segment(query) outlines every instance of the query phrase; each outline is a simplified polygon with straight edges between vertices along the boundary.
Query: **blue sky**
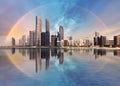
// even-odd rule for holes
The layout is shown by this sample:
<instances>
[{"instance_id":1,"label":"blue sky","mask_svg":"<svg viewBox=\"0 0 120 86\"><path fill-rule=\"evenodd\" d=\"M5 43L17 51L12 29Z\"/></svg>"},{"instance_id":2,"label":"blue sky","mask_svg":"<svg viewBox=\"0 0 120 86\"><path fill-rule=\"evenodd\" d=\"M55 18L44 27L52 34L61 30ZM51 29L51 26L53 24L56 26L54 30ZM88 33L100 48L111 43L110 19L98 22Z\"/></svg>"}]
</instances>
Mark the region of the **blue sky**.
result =
<instances>
[{"instance_id":1,"label":"blue sky","mask_svg":"<svg viewBox=\"0 0 120 86\"><path fill-rule=\"evenodd\" d=\"M120 24L120 0L1 0L0 3L0 9L1 7L0 16L0 29L1 29L0 33L0 37L3 38L7 35L9 31L22 16L34 9L41 6L45 5L47 6L42 9L42 14L36 13L39 16L43 15L49 19L51 23L51 27L54 31L54 29L58 29L58 25L63 25L65 29L66 33L68 32L69 35L73 34L74 31L77 35L75 35L80 37L84 36L85 38L85 34L89 34L88 36L93 34L94 36L93 32L97 31L101 33L99 34L105 35L109 37L110 36L119 35L120 33L120 28L119 30ZM55 9L53 10L52 11L52 6ZM34 14L35 13L31 13L30 15ZM44 10L44 9L48 9L49 10ZM45 19L41 17L43 20ZM88 33L92 32L91 33L91 34ZM38 8L37 10L39 10ZM33 12L35 12L34 10ZM87 35L86 36L87 38Z\"/></svg>"}]
</instances>

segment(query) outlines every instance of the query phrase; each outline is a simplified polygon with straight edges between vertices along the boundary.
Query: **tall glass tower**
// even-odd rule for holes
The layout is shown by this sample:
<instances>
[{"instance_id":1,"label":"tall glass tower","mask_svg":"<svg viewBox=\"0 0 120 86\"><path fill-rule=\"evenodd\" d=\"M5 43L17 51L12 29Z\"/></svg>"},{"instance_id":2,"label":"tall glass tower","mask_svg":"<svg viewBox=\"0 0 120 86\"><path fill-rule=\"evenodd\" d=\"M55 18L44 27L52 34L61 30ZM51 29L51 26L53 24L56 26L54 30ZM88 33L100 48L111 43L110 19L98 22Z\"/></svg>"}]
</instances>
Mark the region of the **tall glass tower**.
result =
<instances>
[{"instance_id":1,"label":"tall glass tower","mask_svg":"<svg viewBox=\"0 0 120 86\"><path fill-rule=\"evenodd\" d=\"M41 17L36 16L36 28L35 33L36 37L35 40L36 38L35 44L36 42L36 46L41 46L41 38L42 26L42 22L40 18Z\"/></svg>"},{"instance_id":2,"label":"tall glass tower","mask_svg":"<svg viewBox=\"0 0 120 86\"><path fill-rule=\"evenodd\" d=\"M49 32L50 30L50 25L48 19L45 20L46 32Z\"/></svg>"},{"instance_id":3,"label":"tall glass tower","mask_svg":"<svg viewBox=\"0 0 120 86\"><path fill-rule=\"evenodd\" d=\"M59 26L59 30L60 36L60 41L64 39L64 30L63 26Z\"/></svg>"},{"instance_id":4,"label":"tall glass tower","mask_svg":"<svg viewBox=\"0 0 120 86\"><path fill-rule=\"evenodd\" d=\"M46 33L45 38L45 46L49 46L50 44L50 25L48 19L46 19L45 22Z\"/></svg>"}]
</instances>

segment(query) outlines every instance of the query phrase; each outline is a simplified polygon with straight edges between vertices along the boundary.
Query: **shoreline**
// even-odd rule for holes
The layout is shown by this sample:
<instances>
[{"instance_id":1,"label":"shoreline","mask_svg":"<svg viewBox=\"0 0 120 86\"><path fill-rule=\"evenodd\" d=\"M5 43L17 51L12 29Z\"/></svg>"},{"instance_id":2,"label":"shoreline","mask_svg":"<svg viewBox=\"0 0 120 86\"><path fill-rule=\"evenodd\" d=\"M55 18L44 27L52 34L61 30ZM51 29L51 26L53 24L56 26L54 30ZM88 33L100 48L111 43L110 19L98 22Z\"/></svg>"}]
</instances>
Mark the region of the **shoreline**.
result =
<instances>
[{"instance_id":1,"label":"shoreline","mask_svg":"<svg viewBox=\"0 0 120 86\"><path fill-rule=\"evenodd\" d=\"M17 47L7 46L2 47L4 46L0 47L0 49L14 49L12 48L19 49L29 49L34 48L32 49L43 48L48 48L52 49L52 48L65 49L98 49L111 50L120 50L120 47L111 48L109 47L50 47L52 46L48 47L42 47L44 46L38 47L34 46L28 47L19 47L15 46Z\"/></svg>"}]
</instances>

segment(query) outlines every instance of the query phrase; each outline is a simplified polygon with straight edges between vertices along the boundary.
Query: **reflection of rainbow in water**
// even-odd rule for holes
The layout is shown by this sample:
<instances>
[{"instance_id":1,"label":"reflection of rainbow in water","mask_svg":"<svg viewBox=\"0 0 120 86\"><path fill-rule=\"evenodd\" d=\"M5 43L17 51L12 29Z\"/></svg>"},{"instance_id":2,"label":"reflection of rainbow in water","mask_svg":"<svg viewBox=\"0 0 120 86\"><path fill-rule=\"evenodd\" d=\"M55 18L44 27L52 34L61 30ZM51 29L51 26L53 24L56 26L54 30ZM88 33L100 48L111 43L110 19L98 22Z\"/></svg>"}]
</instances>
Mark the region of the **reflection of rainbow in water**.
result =
<instances>
[{"instance_id":1,"label":"reflection of rainbow in water","mask_svg":"<svg viewBox=\"0 0 120 86\"><path fill-rule=\"evenodd\" d=\"M109 56L110 57L104 56L103 55L102 59L99 59L94 62L96 63L99 65L94 68L94 64L91 63L94 63L92 56L93 58L94 56L90 54L91 52L92 54L92 50L86 50L85 49L83 53L81 53L83 50L76 50L74 51L75 50L71 51L70 49L70 52L73 52L74 55L72 56L76 55L75 56L73 60L73 57L70 57L66 56L65 59L66 57L65 62L69 65L65 66L65 65L62 67L58 67L60 66L55 64L56 67L58 71L62 73L66 72L66 68L74 72L76 71L77 64L73 62L75 61L74 60L77 60L78 62L83 61L82 63L89 63L86 65L90 64L90 69L89 69L89 65L88 67L89 71L90 70L94 72L89 72L91 73L87 76L82 77L81 79L87 79L95 76L95 75L103 70L104 70L105 65L107 65L107 63L111 63L118 64L118 61ZM10 52L6 51L6 56L7 54L8 58L14 66L24 74L27 76L36 80L41 80L38 77L36 73L31 70L29 70L29 67L32 69L36 68L35 67L35 65L37 62L36 60L36 63L34 64L32 64L30 61L30 59L29 61L27 57L27 60L25 56L25 59L20 57L23 57L17 53L17 54L12 55ZM41 67L40 65L37 66L38 68L39 69L35 72L39 71L39 70ZM45 52L43 50L42 53L44 57ZM58 56L60 56L60 52L58 52ZM85 58L86 56L87 55L87 57L91 57L92 58ZM56 55L53 52L51 53L54 55ZM39 58L35 58L39 60L41 59ZM28 68L24 67L25 66L27 65ZM78 57L81 55L81 58ZM86 55L85 52L86 51L87 53ZM32 67L31 64L34 65ZM23 64L22 66L20 65ZM68 52L69 53L69 49ZM90 52L88 53L88 51ZM35 62L35 60L33 61ZM47 63L46 65L48 65ZM101 62L98 62L99 61ZM96 69L98 70L95 70Z\"/></svg>"},{"instance_id":2,"label":"reflection of rainbow in water","mask_svg":"<svg viewBox=\"0 0 120 86\"><path fill-rule=\"evenodd\" d=\"M12 49L12 55L10 52L6 51L6 56L7 54L8 58L10 61L16 68L27 76L32 78L36 80L41 80L39 79L40 75L39 77L40 73L38 73L43 71L41 71L42 69L42 60L46 60L44 64L45 64L45 70L47 71L49 69L50 61L50 49L42 49L42 52L41 49L19 49L19 54L18 52L18 48L16 51ZM59 59L59 64L63 64L63 57L64 59L63 54L59 49L57 54L59 55L57 56ZM51 56L52 56L56 55L53 49Z\"/></svg>"},{"instance_id":3,"label":"reflection of rainbow in water","mask_svg":"<svg viewBox=\"0 0 120 86\"><path fill-rule=\"evenodd\" d=\"M39 79L33 76L31 75L33 74L29 74L26 70L25 72L24 68L20 67L21 62L22 63L22 65L25 60L24 59L19 57L18 55L16 56L11 55L10 52L5 51L6 54L11 63L20 71L27 76L35 80L39 80ZM17 58L17 59L14 58L18 57ZM17 62L18 62L18 63L17 64ZM31 67L31 66L30 65L30 67Z\"/></svg>"}]
</instances>

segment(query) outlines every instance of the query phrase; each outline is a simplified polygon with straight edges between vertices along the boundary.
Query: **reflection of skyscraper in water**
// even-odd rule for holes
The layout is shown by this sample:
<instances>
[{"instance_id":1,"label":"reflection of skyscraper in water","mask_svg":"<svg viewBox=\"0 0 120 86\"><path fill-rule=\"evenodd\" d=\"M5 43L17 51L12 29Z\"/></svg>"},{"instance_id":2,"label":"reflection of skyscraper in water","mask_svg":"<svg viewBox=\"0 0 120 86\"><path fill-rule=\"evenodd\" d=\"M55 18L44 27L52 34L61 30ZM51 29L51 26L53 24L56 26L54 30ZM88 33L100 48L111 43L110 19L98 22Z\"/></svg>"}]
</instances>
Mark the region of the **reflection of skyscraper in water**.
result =
<instances>
[{"instance_id":1,"label":"reflection of skyscraper in water","mask_svg":"<svg viewBox=\"0 0 120 86\"><path fill-rule=\"evenodd\" d=\"M69 55L71 56L73 54L71 49L70 51L69 49Z\"/></svg>"},{"instance_id":2,"label":"reflection of skyscraper in water","mask_svg":"<svg viewBox=\"0 0 120 86\"><path fill-rule=\"evenodd\" d=\"M46 59L46 70L50 69L49 68L49 64L51 64L49 62L50 58L48 56Z\"/></svg>"},{"instance_id":3,"label":"reflection of skyscraper in water","mask_svg":"<svg viewBox=\"0 0 120 86\"><path fill-rule=\"evenodd\" d=\"M31 48L29 50L29 56L30 60L35 59L36 55L35 55L36 53L35 49Z\"/></svg>"},{"instance_id":4,"label":"reflection of skyscraper in water","mask_svg":"<svg viewBox=\"0 0 120 86\"><path fill-rule=\"evenodd\" d=\"M114 50L114 56L120 56L120 50Z\"/></svg>"},{"instance_id":5,"label":"reflection of skyscraper in water","mask_svg":"<svg viewBox=\"0 0 120 86\"><path fill-rule=\"evenodd\" d=\"M31 49L26 50L28 49L19 49L19 52L24 56L26 56L25 52L26 54L26 51L28 55L30 60L35 60L35 68L36 72L38 72L42 70L42 59L45 59L45 69L48 70L50 65L50 49L48 48L41 49L37 48L38 49L34 48L36 49L33 48L29 48ZM51 50L51 56L57 56L59 59L59 63L62 64L63 64L64 60L64 49L63 51L60 49L55 48Z\"/></svg>"},{"instance_id":6,"label":"reflection of skyscraper in water","mask_svg":"<svg viewBox=\"0 0 120 86\"><path fill-rule=\"evenodd\" d=\"M95 59L99 58L99 56L107 55L106 54L106 50L96 49L94 49L94 51Z\"/></svg>"},{"instance_id":7,"label":"reflection of skyscraper in water","mask_svg":"<svg viewBox=\"0 0 120 86\"><path fill-rule=\"evenodd\" d=\"M29 51L29 56L30 60L34 60L35 58L35 62L36 72L39 72L42 68L42 64L41 53L41 49L36 49L30 48Z\"/></svg>"},{"instance_id":8,"label":"reflection of skyscraper in water","mask_svg":"<svg viewBox=\"0 0 120 86\"><path fill-rule=\"evenodd\" d=\"M41 49L41 58L45 58L46 60L46 70L50 69L49 68L49 64L50 56L50 49L46 48L47 49Z\"/></svg>"},{"instance_id":9,"label":"reflection of skyscraper in water","mask_svg":"<svg viewBox=\"0 0 120 86\"><path fill-rule=\"evenodd\" d=\"M23 56L26 56L26 49L21 49L21 52Z\"/></svg>"},{"instance_id":10,"label":"reflection of skyscraper in water","mask_svg":"<svg viewBox=\"0 0 120 86\"><path fill-rule=\"evenodd\" d=\"M12 48L12 54L15 54L15 48Z\"/></svg>"},{"instance_id":11,"label":"reflection of skyscraper in water","mask_svg":"<svg viewBox=\"0 0 120 86\"><path fill-rule=\"evenodd\" d=\"M52 48L51 51L51 55L52 57L56 57L57 55L57 49L56 48Z\"/></svg>"},{"instance_id":12,"label":"reflection of skyscraper in water","mask_svg":"<svg viewBox=\"0 0 120 86\"><path fill-rule=\"evenodd\" d=\"M12 37L12 46L15 46L15 38Z\"/></svg>"},{"instance_id":13,"label":"reflection of skyscraper in water","mask_svg":"<svg viewBox=\"0 0 120 86\"><path fill-rule=\"evenodd\" d=\"M59 64L63 64L64 60L64 54L65 53L61 52L61 48L59 51L58 49L58 52Z\"/></svg>"},{"instance_id":14,"label":"reflection of skyscraper in water","mask_svg":"<svg viewBox=\"0 0 120 86\"><path fill-rule=\"evenodd\" d=\"M35 49L35 53L36 57L35 56L36 64L36 72L38 72L42 69L42 65L41 54L41 49Z\"/></svg>"}]
</instances>

